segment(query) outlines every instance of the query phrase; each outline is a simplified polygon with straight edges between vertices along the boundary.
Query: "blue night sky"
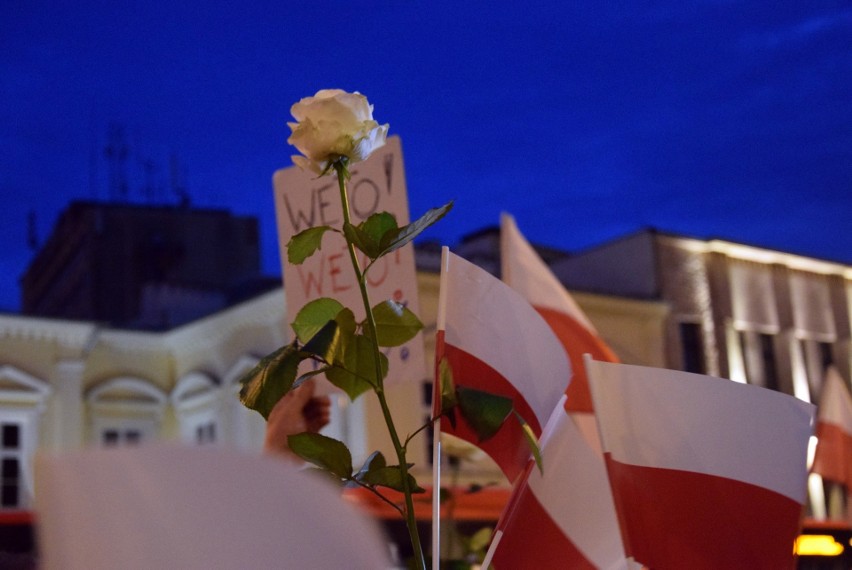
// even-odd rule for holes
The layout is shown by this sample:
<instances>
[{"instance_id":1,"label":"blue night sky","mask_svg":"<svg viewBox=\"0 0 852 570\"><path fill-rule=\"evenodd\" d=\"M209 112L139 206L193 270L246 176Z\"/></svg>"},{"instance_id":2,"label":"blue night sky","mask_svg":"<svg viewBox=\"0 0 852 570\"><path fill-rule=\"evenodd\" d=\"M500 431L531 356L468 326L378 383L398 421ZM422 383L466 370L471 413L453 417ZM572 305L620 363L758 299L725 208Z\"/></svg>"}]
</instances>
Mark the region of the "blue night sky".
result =
<instances>
[{"instance_id":1,"label":"blue night sky","mask_svg":"<svg viewBox=\"0 0 852 570\"><path fill-rule=\"evenodd\" d=\"M105 151L110 124L122 125L129 153L126 164L129 202L177 202L170 185L170 156L178 156L181 176L195 205L260 217L266 272L280 272L271 187L272 171L290 165L287 122L291 103L322 88L337 87L366 94L375 106L375 117L402 138L412 216L455 198L455 211L426 235L451 245L467 233L498 223L500 211L510 211L531 241L576 251L648 226L697 237L725 239L852 264L852 6L847 2L709 1L660 1L623 9L608 2L420 2L401 0L358 2L148 2L5 0L0 5L0 280L0 310L16 310L19 278L33 254L27 246L27 212L35 212L37 233L44 240L61 210L72 199L108 199L110 192Z\"/></svg>"}]
</instances>

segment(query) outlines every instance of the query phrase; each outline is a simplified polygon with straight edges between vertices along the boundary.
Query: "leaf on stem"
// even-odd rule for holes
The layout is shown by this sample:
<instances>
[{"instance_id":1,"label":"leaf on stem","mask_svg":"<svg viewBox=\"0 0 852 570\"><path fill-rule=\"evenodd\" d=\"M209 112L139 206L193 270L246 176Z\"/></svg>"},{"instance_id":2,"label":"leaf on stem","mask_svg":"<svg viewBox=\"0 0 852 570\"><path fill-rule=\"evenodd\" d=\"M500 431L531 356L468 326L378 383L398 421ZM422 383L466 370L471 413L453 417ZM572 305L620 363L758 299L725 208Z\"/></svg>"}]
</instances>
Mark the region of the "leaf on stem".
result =
<instances>
[{"instance_id":1,"label":"leaf on stem","mask_svg":"<svg viewBox=\"0 0 852 570\"><path fill-rule=\"evenodd\" d=\"M257 411L266 419L274 406L292 387L297 373L298 365L304 358L295 343L291 343L282 347L261 359L259 363L241 378L240 400L247 407Z\"/></svg>"},{"instance_id":2,"label":"leaf on stem","mask_svg":"<svg viewBox=\"0 0 852 570\"><path fill-rule=\"evenodd\" d=\"M333 363L345 351L345 340L342 333L341 328L336 320L329 320L302 348L302 352L306 354L314 356L327 363Z\"/></svg>"},{"instance_id":3,"label":"leaf on stem","mask_svg":"<svg viewBox=\"0 0 852 570\"><path fill-rule=\"evenodd\" d=\"M354 314L350 308L344 308L333 318L338 324L342 332L348 337L354 335L357 329L357 325Z\"/></svg>"},{"instance_id":4,"label":"leaf on stem","mask_svg":"<svg viewBox=\"0 0 852 570\"><path fill-rule=\"evenodd\" d=\"M373 345L370 339L363 335L353 335L346 344L342 358L335 358L334 367L326 372L326 378L339 388L345 391L353 401L356 397L378 384L379 380L375 378L376 374L375 358ZM381 368L382 379L387 375L388 367L388 359L384 354L379 353Z\"/></svg>"},{"instance_id":5,"label":"leaf on stem","mask_svg":"<svg viewBox=\"0 0 852 570\"><path fill-rule=\"evenodd\" d=\"M327 378L331 380L327 373L336 371L338 367L347 367L346 354L347 350L355 341L355 331L357 326L355 322L354 315L350 309L344 308L337 315L334 320L329 321L302 347L301 351L304 356L320 360L328 365L319 370L303 374L297 382L301 382L309 377L321 373L326 373Z\"/></svg>"},{"instance_id":6,"label":"leaf on stem","mask_svg":"<svg viewBox=\"0 0 852 570\"><path fill-rule=\"evenodd\" d=\"M354 476L355 479L360 481L363 475L371 470L375 470L386 466L386 460L383 454L379 451L374 451L365 461L361 468L359 470Z\"/></svg>"},{"instance_id":7,"label":"leaf on stem","mask_svg":"<svg viewBox=\"0 0 852 570\"><path fill-rule=\"evenodd\" d=\"M513 403L511 399L487 392L465 387L458 387L456 391L459 409L462 415L477 435L480 442L493 437L513 410Z\"/></svg>"},{"instance_id":8,"label":"leaf on stem","mask_svg":"<svg viewBox=\"0 0 852 570\"><path fill-rule=\"evenodd\" d=\"M317 433L307 432L288 436L288 445L291 451L304 460L333 474L341 479L349 479L352 475L352 462L351 453L343 442Z\"/></svg>"},{"instance_id":9,"label":"leaf on stem","mask_svg":"<svg viewBox=\"0 0 852 570\"><path fill-rule=\"evenodd\" d=\"M356 226L348 223L344 224L343 231L348 241L365 254L373 261L382 254L381 244L384 237L390 232L396 232L399 228L394 216L387 212L378 212L370 216L360 224Z\"/></svg>"},{"instance_id":10,"label":"leaf on stem","mask_svg":"<svg viewBox=\"0 0 852 570\"><path fill-rule=\"evenodd\" d=\"M322 297L309 302L302 307L297 314L295 319L291 325L300 342L306 343L324 327L328 322L336 317L344 307L340 302L334 299L326 297Z\"/></svg>"},{"instance_id":11,"label":"leaf on stem","mask_svg":"<svg viewBox=\"0 0 852 570\"><path fill-rule=\"evenodd\" d=\"M373 486L384 486L400 492L404 492L402 471L399 465L394 465L390 466L384 466L371 469L364 473L360 480L364 483ZM424 493L425 489L421 488L414 477L409 473L407 473L408 486L412 493Z\"/></svg>"},{"instance_id":12,"label":"leaf on stem","mask_svg":"<svg viewBox=\"0 0 852 570\"><path fill-rule=\"evenodd\" d=\"M439 390L440 404L440 410L442 414L446 415L452 427L456 427L455 407L457 406L458 402L455 389L452 371L446 358L445 357L440 360L438 367Z\"/></svg>"},{"instance_id":13,"label":"leaf on stem","mask_svg":"<svg viewBox=\"0 0 852 570\"><path fill-rule=\"evenodd\" d=\"M453 202L449 202L443 206L429 210L417 220L396 230L387 232L383 237L380 244L380 256L391 252L402 247L411 241L429 227L446 215L453 206Z\"/></svg>"},{"instance_id":14,"label":"leaf on stem","mask_svg":"<svg viewBox=\"0 0 852 570\"><path fill-rule=\"evenodd\" d=\"M360 226L363 232L369 237L371 241L378 245L389 231L398 230L398 224L395 216L388 212L378 212L368 217Z\"/></svg>"},{"instance_id":15,"label":"leaf on stem","mask_svg":"<svg viewBox=\"0 0 852 570\"><path fill-rule=\"evenodd\" d=\"M331 366L324 366L313 370L309 371L299 376L293 384L292 388L295 389L308 380L316 376L323 374L329 370Z\"/></svg>"},{"instance_id":16,"label":"leaf on stem","mask_svg":"<svg viewBox=\"0 0 852 570\"><path fill-rule=\"evenodd\" d=\"M373 249L369 239L359 228L359 227L347 222L343 223L343 233L347 241L353 244L358 249L370 257L370 253Z\"/></svg>"},{"instance_id":17,"label":"leaf on stem","mask_svg":"<svg viewBox=\"0 0 852 570\"><path fill-rule=\"evenodd\" d=\"M484 527L480 529L466 540L468 551L474 554L484 553L490 543L493 532L492 527Z\"/></svg>"},{"instance_id":18,"label":"leaf on stem","mask_svg":"<svg viewBox=\"0 0 852 570\"><path fill-rule=\"evenodd\" d=\"M286 245L287 250L288 260L291 264L299 265L321 248L321 244L323 236L326 231L333 230L331 226L324 225L309 228L300 232L292 237Z\"/></svg>"},{"instance_id":19,"label":"leaf on stem","mask_svg":"<svg viewBox=\"0 0 852 570\"><path fill-rule=\"evenodd\" d=\"M538 441L532 429L526 421L517 411L513 409L513 414L518 420L520 424L528 445L532 453L537 466L543 476L543 461Z\"/></svg>"},{"instance_id":20,"label":"leaf on stem","mask_svg":"<svg viewBox=\"0 0 852 570\"><path fill-rule=\"evenodd\" d=\"M416 314L403 305L392 300L388 300L376 305L372 310L375 321L379 347L394 347L399 346L414 338L424 326ZM362 323L362 329L367 329Z\"/></svg>"}]
</instances>

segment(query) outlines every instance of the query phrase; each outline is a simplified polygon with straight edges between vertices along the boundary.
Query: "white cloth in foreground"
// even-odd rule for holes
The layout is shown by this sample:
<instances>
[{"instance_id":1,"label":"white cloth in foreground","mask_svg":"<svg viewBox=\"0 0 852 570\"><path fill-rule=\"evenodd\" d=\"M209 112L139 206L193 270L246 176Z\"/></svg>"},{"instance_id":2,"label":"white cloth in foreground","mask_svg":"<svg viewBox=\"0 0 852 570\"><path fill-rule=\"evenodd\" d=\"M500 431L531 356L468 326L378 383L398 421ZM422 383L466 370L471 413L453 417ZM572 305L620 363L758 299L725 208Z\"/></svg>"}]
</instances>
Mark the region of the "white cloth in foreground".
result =
<instances>
[{"instance_id":1,"label":"white cloth in foreground","mask_svg":"<svg viewBox=\"0 0 852 570\"><path fill-rule=\"evenodd\" d=\"M90 450L60 455L39 455L36 465L36 507L41 569L179 569L329 569L333 568L376 569L389 568L386 545L377 527L340 498L339 491L317 478L297 470L281 459L248 455L232 450L154 445L135 448Z\"/></svg>"}]
</instances>

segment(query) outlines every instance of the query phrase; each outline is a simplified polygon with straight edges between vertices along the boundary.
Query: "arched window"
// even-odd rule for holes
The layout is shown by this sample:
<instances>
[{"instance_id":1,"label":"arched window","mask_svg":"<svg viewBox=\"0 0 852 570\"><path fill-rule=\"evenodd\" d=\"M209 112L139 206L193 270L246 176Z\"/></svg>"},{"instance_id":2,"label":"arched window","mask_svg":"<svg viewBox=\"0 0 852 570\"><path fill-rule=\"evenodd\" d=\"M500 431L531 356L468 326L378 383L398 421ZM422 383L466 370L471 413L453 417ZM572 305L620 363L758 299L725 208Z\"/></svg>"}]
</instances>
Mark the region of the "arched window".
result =
<instances>
[{"instance_id":1,"label":"arched window","mask_svg":"<svg viewBox=\"0 0 852 570\"><path fill-rule=\"evenodd\" d=\"M90 441L103 446L130 445L154 438L158 435L160 425L167 400L166 394L156 386L145 380L129 377L120 377L102 383L89 390L86 396L86 401L90 418Z\"/></svg>"},{"instance_id":2,"label":"arched window","mask_svg":"<svg viewBox=\"0 0 852 570\"><path fill-rule=\"evenodd\" d=\"M222 382L223 413L222 418L224 439L239 448L255 451L259 451L262 447L265 429L265 421L259 414L244 407L239 399L240 384L239 379L259 362L260 358L250 354L246 354L239 357L231 366L223 377Z\"/></svg>"},{"instance_id":3,"label":"arched window","mask_svg":"<svg viewBox=\"0 0 852 570\"><path fill-rule=\"evenodd\" d=\"M25 509L30 507L33 494L32 457L38 445L40 421L47 399L52 391L48 383L6 364L0 368L0 509Z\"/></svg>"},{"instance_id":4,"label":"arched window","mask_svg":"<svg viewBox=\"0 0 852 570\"><path fill-rule=\"evenodd\" d=\"M184 443L203 445L214 444L221 440L221 411L222 404L221 391L217 383L209 376L201 372L192 372L180 378L170 396L170 400L176 412L180 427L181 439Z\"/></svg>"}]
</instances>

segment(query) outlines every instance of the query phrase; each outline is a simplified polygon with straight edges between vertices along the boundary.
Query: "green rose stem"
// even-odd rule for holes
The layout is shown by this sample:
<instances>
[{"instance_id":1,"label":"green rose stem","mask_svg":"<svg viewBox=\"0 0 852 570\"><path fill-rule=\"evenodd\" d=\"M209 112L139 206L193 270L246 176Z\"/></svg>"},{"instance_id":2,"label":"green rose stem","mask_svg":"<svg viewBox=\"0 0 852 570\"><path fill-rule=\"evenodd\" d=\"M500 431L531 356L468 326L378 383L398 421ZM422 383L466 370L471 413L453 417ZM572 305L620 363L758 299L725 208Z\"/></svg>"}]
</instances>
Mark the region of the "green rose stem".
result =
<instances>
[{"instance_id":1,"label":"green rose stem","mask_svg":"<svg viewBox=\"0 0 852 570\"><path fill-rule=\"evenodd\" d=\"M387 427L398 458L406 507L404 513L408 530L416 559L419 568L426 570L426 564L417 527L406 458L406 449L401 443L394 424L384 391L380 355L376 325L369 298L365 274L361 271L354 244L347 239L347 245L352 265L355 272L366 314L368 329L372 342L376 372L376 382L374 389L380 404ZM351 219L346 182L349 177L347 157L342 157L332 163L337 175L341 198L344 222L345 226L351 224Z\"/></svg>"}]
</instances>

